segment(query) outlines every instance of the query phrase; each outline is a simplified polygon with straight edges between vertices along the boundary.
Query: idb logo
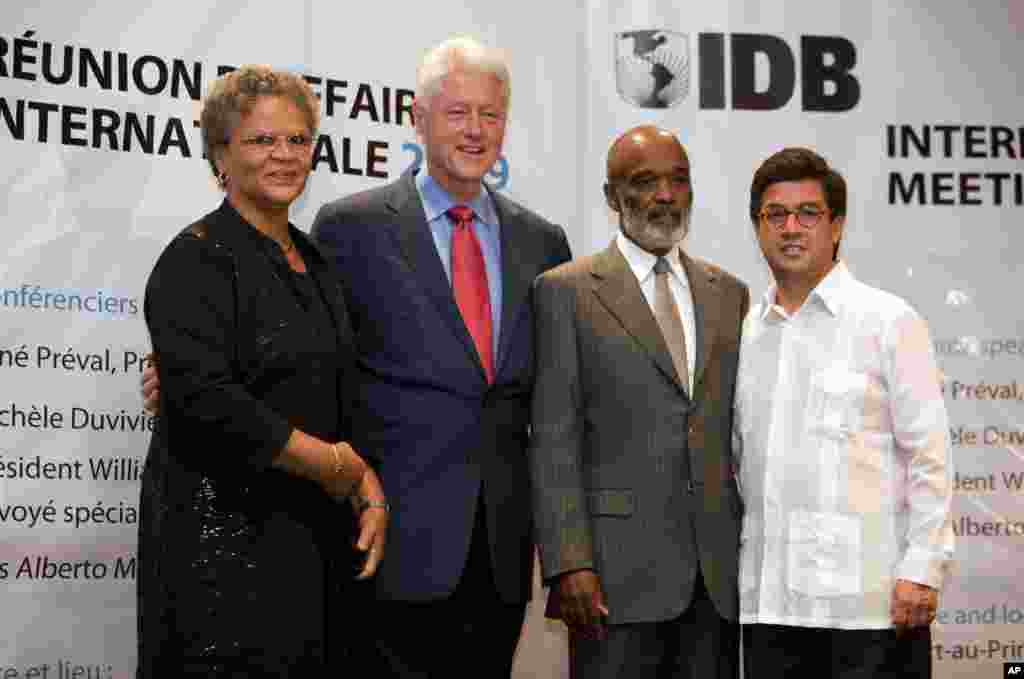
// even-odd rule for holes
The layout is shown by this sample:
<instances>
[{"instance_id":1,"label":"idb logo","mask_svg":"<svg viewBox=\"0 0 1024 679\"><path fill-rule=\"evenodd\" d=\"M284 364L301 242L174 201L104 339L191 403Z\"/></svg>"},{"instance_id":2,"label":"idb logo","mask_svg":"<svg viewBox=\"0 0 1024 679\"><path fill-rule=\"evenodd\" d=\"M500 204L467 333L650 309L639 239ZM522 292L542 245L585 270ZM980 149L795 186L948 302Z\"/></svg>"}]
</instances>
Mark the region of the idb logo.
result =
<instances>
[{"instance_id":1,"label":"idb logo","mask_svg":"<svg viewBox=\"0 0 1024 679\"><path fill-rule=\"evenodd\" d=\"M800 82L802 111L845 112L859 104L861 88L854 71L857 61L856 49L852 42L840 36L800 36L799 63L794 51L784 39L774 35L739 33L700 33L697 40L699 97L699 109L776 110L788 105L795 92L798 77ZM616 32L615 66L617 91L626 100L641 108L668 108L682 101L688 94L691 77L689 40L685 34L653 29ZM728 68L730 91L726 90Z\"/></svg>"},{"instance_id":2,"label":"idb logo","mask_svg":"<svg viewBox=\"0 0 1024 679\"><path fill-rule=\"evenodd\" d=\"M686 34L661 30L636 30L615 33L615 63L616 85L619 95L627 101L641 108L669 108L683 100L689 93L690 72L689 59L689 40Z\"/></svg>"}]
</instances>

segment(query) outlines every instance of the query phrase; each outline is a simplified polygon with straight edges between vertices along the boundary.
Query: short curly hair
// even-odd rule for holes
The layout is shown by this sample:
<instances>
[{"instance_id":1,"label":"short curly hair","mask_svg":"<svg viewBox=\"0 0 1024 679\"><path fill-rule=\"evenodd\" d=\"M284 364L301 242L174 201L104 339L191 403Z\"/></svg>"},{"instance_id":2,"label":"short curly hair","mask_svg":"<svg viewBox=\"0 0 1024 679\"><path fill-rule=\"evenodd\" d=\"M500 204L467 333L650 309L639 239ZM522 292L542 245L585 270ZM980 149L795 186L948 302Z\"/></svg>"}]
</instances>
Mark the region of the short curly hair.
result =
<instances>
[{"instance_id":1,"label":"short curly hair","mask_svg":"<svg viewBox=\"0 0 1024 679\"><path fill-rule=\"evenodd\" d=\"M218 173L215 161L217 151L228 144L232 134L243 116L251 111L260 97L283 97L293 102L303 114L312 136L316 136L320 118L319 103L307 82L300 76L284 71L275 70L265 65L245 65L220 77L211 84L203 103L200 119L203 149L215 177Z\"/></svg>"}]
</instances>

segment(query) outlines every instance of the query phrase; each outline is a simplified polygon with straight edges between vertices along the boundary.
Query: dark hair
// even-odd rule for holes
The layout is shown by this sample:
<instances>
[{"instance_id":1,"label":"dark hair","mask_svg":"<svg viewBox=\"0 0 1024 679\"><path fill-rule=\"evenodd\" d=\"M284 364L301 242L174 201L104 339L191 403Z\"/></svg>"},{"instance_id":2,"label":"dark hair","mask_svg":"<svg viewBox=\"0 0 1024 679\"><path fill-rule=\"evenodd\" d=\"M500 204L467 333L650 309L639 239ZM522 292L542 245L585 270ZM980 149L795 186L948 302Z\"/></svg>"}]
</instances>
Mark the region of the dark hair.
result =
<instances>
[{"instance_id":1,"label":"dark hair","mask_svg":"<svg viewBox=\"0 0 1024 679\"><path fill-rule=\"evenodd\" d=\"M809 179L814 179L820 182L832 219L845 216L847 198L846 183L841 174L829 166L826 160L809 149L792 147L783 149L765 160L755 173L751 186L750 207L750 219L756 224L759 218L763 193L772 184L785 181L799 181Z\"/></svg>"}]
</instances>

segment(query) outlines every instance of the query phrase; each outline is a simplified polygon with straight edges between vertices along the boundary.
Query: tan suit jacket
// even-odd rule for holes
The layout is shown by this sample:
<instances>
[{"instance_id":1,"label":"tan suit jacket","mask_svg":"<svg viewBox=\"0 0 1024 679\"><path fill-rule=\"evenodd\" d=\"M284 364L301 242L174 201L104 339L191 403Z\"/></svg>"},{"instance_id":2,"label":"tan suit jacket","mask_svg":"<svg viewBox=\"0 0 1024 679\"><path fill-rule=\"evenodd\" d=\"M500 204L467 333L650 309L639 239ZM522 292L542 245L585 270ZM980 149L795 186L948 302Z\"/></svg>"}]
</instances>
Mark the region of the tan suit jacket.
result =
<instances>
[{"instance_id":1,"label":"tan suit jacket","mask_svg":"<svg viewBox=\"0 0 1024 679\"><path fill-rule=\"evenodd\" d=\"M726 619L737 619L737 560L742 508L730 461L732 410L741 326L749 305L749 292L742 282L713 265L682 255L694 301L696 348L693 395L680 383L658 325L633 273L614 242L605 251L555 268L539 277L534 284L536 359L531 465L537 537L545 579L578 569L592 569L598 573L610 612L609 623L654 622L674 618L689 606L698 565L718 612Z\"/></svg>"}]
</instances>

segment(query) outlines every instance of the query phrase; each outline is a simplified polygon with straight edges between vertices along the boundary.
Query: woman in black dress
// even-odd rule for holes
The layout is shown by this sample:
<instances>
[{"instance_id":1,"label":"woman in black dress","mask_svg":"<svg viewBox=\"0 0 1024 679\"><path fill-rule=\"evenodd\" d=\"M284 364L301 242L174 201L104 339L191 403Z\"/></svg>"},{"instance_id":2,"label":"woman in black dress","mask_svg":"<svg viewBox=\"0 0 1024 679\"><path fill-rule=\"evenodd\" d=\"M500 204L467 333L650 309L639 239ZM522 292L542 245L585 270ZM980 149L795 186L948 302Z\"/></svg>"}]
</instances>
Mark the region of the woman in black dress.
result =
<instances>
[{"instance_id":1,"label":"woman in black dress","mask_svg":"<svg viewBox=\"0 0 1024 679\"><path fill-rule=\"evenodd\" d=\"M346 582L371 576L381 558L388 509L376 475L347 442L346 381L354 362L353 339L340 284L312 242L288 222L288 207L305 187L318 120L318 102L302 78L263 67L244 67L215 81L200 114L204 147L225 198L220 207L179 233L162 253L148 281L144 313L160 368L160 413L143 474L139 544L139 677L320 677L343 665L349 635L343 621L353 618L354 599L345 597Z\"/></svg>"}]
</instances>

